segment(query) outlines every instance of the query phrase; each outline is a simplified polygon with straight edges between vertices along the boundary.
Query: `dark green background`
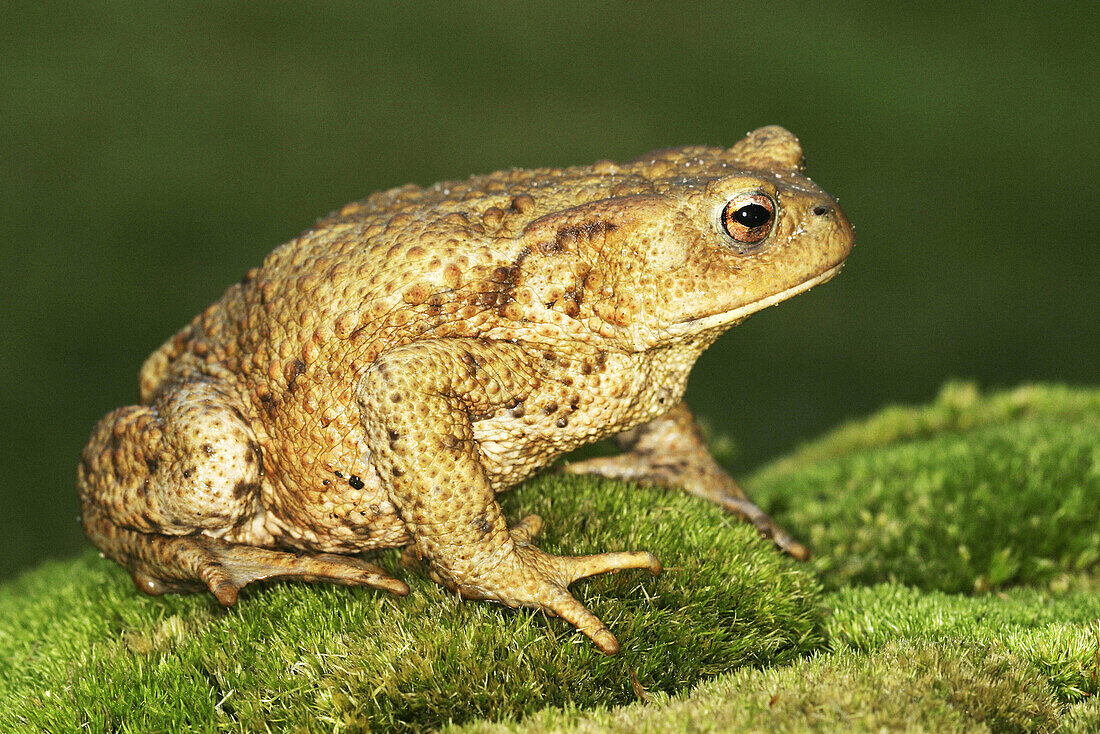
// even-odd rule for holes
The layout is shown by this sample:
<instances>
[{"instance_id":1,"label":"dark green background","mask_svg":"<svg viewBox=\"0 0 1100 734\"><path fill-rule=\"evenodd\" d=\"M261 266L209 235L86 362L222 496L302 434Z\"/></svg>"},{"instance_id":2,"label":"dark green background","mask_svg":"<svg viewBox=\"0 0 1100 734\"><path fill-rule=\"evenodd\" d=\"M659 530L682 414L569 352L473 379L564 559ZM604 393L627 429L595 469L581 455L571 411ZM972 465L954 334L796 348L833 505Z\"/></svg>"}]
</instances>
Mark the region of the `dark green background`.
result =
<instances>
[{"instance_id":1,"label":"dark green background","mask_svg":"<svg viewBox=\"0 0 1100 734\"><path fill-rule=\"evenodd\" d=\"M100 415L135 398L137 369L146 355L272 249L330 210L377 189L517 166L562 165L631 158L653 148L684 144L730 144L753 127L778 122L801 136L814 179L839 198L857 229L857 246L839 280L748 321L706 353L692 377L687 400L714 425L735 436L741 472L844 419L892 402L927 400L949 376L996 386L1034 379L1097 383L1099 267L1095 263L1098 189L1097 32L1088 4L850 3L533 3L375 4L364 3L56 4L0 4L0 281L2 285L0 574L82 548L72 479L79 450Z\"/></svg>"}]
</instances>

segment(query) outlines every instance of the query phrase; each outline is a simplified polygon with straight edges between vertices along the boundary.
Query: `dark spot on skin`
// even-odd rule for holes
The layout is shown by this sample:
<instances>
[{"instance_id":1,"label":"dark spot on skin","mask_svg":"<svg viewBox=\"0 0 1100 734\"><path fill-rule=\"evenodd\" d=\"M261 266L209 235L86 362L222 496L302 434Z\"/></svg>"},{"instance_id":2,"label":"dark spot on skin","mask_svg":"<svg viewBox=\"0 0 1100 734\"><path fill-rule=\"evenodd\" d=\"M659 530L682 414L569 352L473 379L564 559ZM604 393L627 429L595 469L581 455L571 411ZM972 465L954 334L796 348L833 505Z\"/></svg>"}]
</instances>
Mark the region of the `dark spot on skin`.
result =
<instances>
[{"instance_id":1,"label":"dark spot on skin","mask_svg":"<svg viewBox=\"0 0 1100 734\"><path fill-rule=\"evenodd\" d=\"M239 501L247 499L255 490L257 485L251 482L241 481L234 485L233 492L233 497Z\"/></svg>"},{"instance_id":2,"label":"dark spot on skin","mask_svg":"<svg viewBox=\"0 0 1100 734\"><path fill-rule=\"evenodd\" d=\"M202 449L204 453L208 456L212 456L214 454L214 450L212 446L208 443L202 445Z\"/></svg>"},{"instance_id":3,"label":"dark spot on skin","mask_svg":"<svg viewBox=\"0 0 1100 734\"><path fill-rule=\"evenodd\" d=\"M512 410L512 418L522 418L525 414L525 408L521 405Z\"/></svg>"},{"instance_id":4,"label":"dark spot on skin","mask_svg":"<svg viewBox=\"0 0 1100 734\"><path fill-rule=\"evenodd\" d=\"M517 254L514 260L506 269L507 272L505 282L515 285L518 280L522 266L526 259L531 253L531 248L525 245Z\"/></svg>"},{"instance_id":5,"label":"dark spot on skin","mask_svg":"<svg viewBox=\"0 0 1100 734\"><path fill-rule=\"evenodd\" d=\"M395 392L395 393L391 394L390 398L392 403L397 403L401 402L402 398L401 394Z\"/></svg>"},{"instance_id":6,"label":"dark spot on skin","mask_svg":"<svg viewBox=\"0 0 1100 734\"><path fill-rule=\"evenodd\" d=\"M556 234L554 244L555 251L559 252L566 249L580 241L587 240L605 236L609 233L615 231L618 227L613 223L601 220L596 220L576 225L569 225L559 228Z\"/></svg>"},{"instance_id":7,"label":"dark spot on skin","mask_svg":"<svg viewBox=\"0 0 1100 734\"><path fill-rule=\"evenodd\" d=\"M569 408L571 412L575 412L578 408L580 403L580 398L577 394L571 397Z\"/></svg>"},{"instance_id":8,"label":"dark spot on skin","mask_svg":"<svg viewBox=\"0 0 1100 734\"><path fill-rule=\"evenodd\" d=\"M568 418L562 417L556 421L555 425L559 428L563 428L567 427L568 423Z\"/></svg>"},{"instance_id":9,"label":"dark spot on skin","mask_svg":"<svg viewBox=\"0 0 1100 734\"><path fill-rule=\"evenodd\" d=\"M190 469L185 469L183 472L183 476L186 480L190 478L192 474L192 470Z\"/></svg>"},{"instance_id":10,"label":"dark spot on skin","mask_svg":"<svg viewBox=\"0 0 1100 734\"><path fill-rule=\"evenodd\" d=\"M551 361L556 361L557 359L556 355L551 352L544 352L542 356L544 360Z\"/></svg>"},{"instance_id":11,"label":"dark spot on skin","mask_svg":"<svg viewBox=\"0 0 1100 734\"><path fill-rule=\"evenodd\" d=\"M497 298L496 303L498 310L502 309L515 301L514 291L520 281L522 265L531 252L530 247L524 247L519 252L516 257L510 265L496 268L493 272L493 280L502 286Z\"/></svg>"},{"instance_id":12,"label":"dark spot on skin","mask_svg":"<svg viewBox=\"0 0 1100 734\"><path fill-rule=\"evenodd\" d=\"M557 254L562 251L561 239L559 235L554 241L544 241L537 244L540 253L550 255Z\"/></svg>"},{"instance_id":13,"label":"dark spot on skin","mask_svg":"<svg viewBox=\"0 0 1100 734\"><path fill-rule=\"evenodd\" d=\"M287 382L287 386L289 390L293 391L296 385L296 378L306 371L306 364L299 359L295 359L287 364L285 371L285 375Z\"/></svg>"},{"instance_id":14,"label":"dark spot on skin","mask_svg":"<svg viewBox=\"0 0 1100 734\"><path fill-rule=\"evenodd\" d=\"M572 300L575 306L579 307L583 303L584 293L584 288L583 283L573 288L566 291L565 293L566 297Z\"/></svg>"},{"instance_id":15,"label":"dark spot on skin","mask_svg":"<svg viewBox=\"0 0 1100 734\"><path fill-rule=\"evenodd\" d=\"M390 441L395 441L400 438L401 434L399 432L392 429L388 429L387 433Z\"/></svg>"},{"instance_id":16,"label":"dark spot on skin","mask_svg":"<svg viewBox=\"0 0 1100 734\"><path fill-rule=\"evenodd\" d=\"M557 403L551 403L543 407L543 411L545 415L550 415L557 411L558 407Z\"/></svg>"},{"instance_id":17,"label":"dark spot on skin","mask_svg":"<svg viewBox=\"0 0 1100 734\"><path fill-rule=\"evenodd\" d=\"M601 351L597 353L596 364L597 367L602 369L606 364L608 357L606 352Z\"/></svg>"},{"instance_id":18,"label":"dark spot on skin","mask_svg":"<svg viewBox=\"0 0 1100 734\"><path fill-rule=\"evenodd\" d=\"M339 478L343 479L344 477L343 473L339 471L333 471L334 475Z\"/></svg>"},{"instance_id":19,"label":"dark spot on skin","mask_svg":"<svg viewBox=\"0 0 1100 734\"><path fill-rule=\"evenodd\" d=\"M593 372L593 368L591 364L587 362L581 364L580 370L583 375L589 375Z\"/></svg>"},{"instance_id":20,"label":"dark spot on skin","mask_svg":"<svg viewBox=\"0 0 1100 734\"><path fill-rule=\"evenodd\" d=\"M242 424L246 425L250 425L250 422L238 408L234 406L229 406L230 410L233 414ZM261 396L261 400L264 398Z\"/></svg>"},{"instance_id":21,"label":"dark spot on skin","mask_svg":"<svg viewBox=\"0 0 1100 734\"><path fill-rule=\"evenodd\" d=\"M269 418L273 416L276 410L276 406L274 398L270 393L265 393L260 396L261 407L263 407Z\"/></svg>"},{"instance_id":22,"label":"dark spot on skin","mask_svg":"<svg viewBox=\"0 0 1100 734\"><path fill-rule=\"evenodd\" d=\"M483 539L489 535L492 531L492 526L488 521L485 515L481 514L471 521L471 525L478 531Z\"/></svg>"},{"instance_id":23,"label":"dark spot on skin","mask_svg":"<svg viewBox=\"0 0 1100 734\"><path fill-rule=\"evenodd\" d=\"M351 475L348 479L348 483L351 488L356 490L360 490L364 488L364 484L360 477L356 475Z\"/></svg>"},{"instance_id":24,"label":"dark spot on skin","mask_svg":"<svg viewBox=\"0 0 1100 734\"><path fill-rule=\"evenodd\" d=\"M253 455L258 463L258 467L257 471L259 476L264 476L264 464L262 451L257 441L249 440L249 446L251 453L245 457L249 464Z\"/></svg>"},{"instance_id":25,"label":"dark spot on skin","mask_svg":"<svg viewBox=\"0 0 1100 734\"><path fill-rule=\"evenodd\" d=\"M393 476L398 477L403 476L405 472L401 469L396 466L392 468L392 472Z\"/></svg>"},{"instance_id":26,"label":"dark spot on skin","mask_svg":"<svg viewBox=\"0 0 1100 734\"><path fill-rule=\"evenodd\" d=\"M157 472L159 466L159 462L156 458L148 457L145 460L146 466L149 474L153 474Z\"/></svg>"},{"instance_id":27,"label":"dark spot on skin","mask_svg":"<svg viewBox=\"0 0 1100 734\"><path fill-rule=\"evenodd\" d=\"M326 479L325 479L321 481L324 486L331 486L331 484L330 480Z\"/></svg>"}]
</instances>

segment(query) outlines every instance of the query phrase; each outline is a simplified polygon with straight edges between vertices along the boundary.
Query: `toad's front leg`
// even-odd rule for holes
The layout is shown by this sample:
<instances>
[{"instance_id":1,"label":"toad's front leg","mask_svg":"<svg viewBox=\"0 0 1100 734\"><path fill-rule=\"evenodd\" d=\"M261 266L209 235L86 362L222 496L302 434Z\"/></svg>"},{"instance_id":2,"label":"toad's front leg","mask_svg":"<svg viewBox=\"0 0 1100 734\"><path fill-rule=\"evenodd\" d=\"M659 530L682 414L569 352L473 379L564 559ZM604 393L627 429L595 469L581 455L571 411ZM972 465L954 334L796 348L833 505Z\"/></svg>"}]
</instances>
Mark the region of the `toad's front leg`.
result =
<instances>
[{"instance_id":1,"label":"toad's front leg","mask_svg":"<svg viewBox=\"0 0 1100 734\"><path fill-rule=\"evenodd\" d=\"M508 606L534 607L561 616L589 637L606 654L615 654L620 645L604 624L569 593L568 586L577 579L618 569L643 568L659 574L661 564L648 552L626 552L579 556L553 556L527 543L539 523L530 519L509 531L488 478L473 433L473 422L537 389L540 377L527 365L533 362L521 346L468 339L442 339L398 348L380 357L361 381L358 396L374 464L414 542L415 553L431 562L433 577L468 598L498 601Z\"/></svg>"}]
</instances>

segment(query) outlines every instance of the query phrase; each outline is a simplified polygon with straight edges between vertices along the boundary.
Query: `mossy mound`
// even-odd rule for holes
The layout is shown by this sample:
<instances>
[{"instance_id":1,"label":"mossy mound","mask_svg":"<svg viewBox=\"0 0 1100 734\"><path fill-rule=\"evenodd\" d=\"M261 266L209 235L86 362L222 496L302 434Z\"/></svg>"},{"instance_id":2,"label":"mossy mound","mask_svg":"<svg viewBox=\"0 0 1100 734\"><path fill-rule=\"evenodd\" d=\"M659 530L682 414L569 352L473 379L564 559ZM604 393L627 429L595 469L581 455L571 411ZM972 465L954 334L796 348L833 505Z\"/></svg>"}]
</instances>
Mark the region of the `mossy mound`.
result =
<instances>
[{"instance_id":1,"label":"mossy mound","mask_svg":"<svg viewBox=\"0 0 1100 734\"><path fill-rule=\"evenodd\" d=\"M934 404L917 408L890 408L869 419L839 429L757 474L752 483L753 492L783 523L802 534L817 554L816 567L829 587L894 581L925 589L952 592L988 591L1020 584L1066 586L1070 577L1093 573L1100 561L1100 391L1052 387L1029 386L983 398L971 384L948 384Z\"/></svg>"},{"instance_id":2,"label":"mossy mound","mask_svg":"<svg viewBox=\"0 0 1100 734\"><path fill-rule=\"evenodd\" d=\"M1091 698L1100 691L1100 390L1032 386L984 397L967 385L949 385L933 405L891 409L832 433L762 470L748 482L755 497L818 555L802 566L781 557L749 528L688 496L590 479L548 475L504 498L510 518L537 511L548 523L540 544L549 551L575 553L644 547L659 555L667 570L657 578L631 571L578 584L573 591L606 621L624 645L621 655L608 659L559 619L456 599L400 564L392 551L376 559L414 587L409 598L397 599L369 590L283 584L248 589L235 609L223 611L206 595L141 598L120 568L93 556L46 565L0 588L0 681L2 720L30 730L358 731L430 728L450 723L465 731L866 730L995 731L1089 731L1100 724L1100 710Z\"/></svg>"},{"instance_id":3,"label":"mossy mound","mask_svg":"<svg viewBox=\"0 0 1100 734\"><path fill-rule=\"evenodd\" d=\"M634 683L654 692L674 692L736 667L783 664L824 646L819 584L806 568L779 556L749 528L686 496L582 477L547 476L505 497L505 509L513 518L533 510L547 521L540 545L551 552L579 553L638 548L654 549L667 568L659 577L631 571L596 578L573 589L617 634L623 651L609 659L566 623L532 612L458 600L416 572L403 572L396 551L379 555L379 562L410 582L413 593L402 600L371 590L289 584L248 587L235 608L222 611L208 594L143 598L120 568L91 554L74 562L49 564L0 589L0 658L13 662L0 673L0 710L29 728L56 731L85 724L109 730L170 731L199 726L256 732L269 725L307 731L374 728L415 730L478 717L520 716L548 706L583 708L634 701Z\"/></svg>"},{"instance_id":4,"label":"mossy mound","mask_svg":"<svg viewBox=\"0 0 1100 734\"><path fill-rule=\"evenodd\" d=\"M832 654L817 654L786 666L742 670L704 683L687 696L662 700L655 706L638 705L584 712L547 709L519 724L479 722L446 730L452 734L495 734L514 731L530 734L549 732L804 732L808 731L1007 732L1053 732L1062 719L1060 707L1045 684L1043 677L1024 660L1009 652L990 648L963 650L952 644L905 641L892 643L866 654L849 650Z\"/></svg>"}]
</instances>

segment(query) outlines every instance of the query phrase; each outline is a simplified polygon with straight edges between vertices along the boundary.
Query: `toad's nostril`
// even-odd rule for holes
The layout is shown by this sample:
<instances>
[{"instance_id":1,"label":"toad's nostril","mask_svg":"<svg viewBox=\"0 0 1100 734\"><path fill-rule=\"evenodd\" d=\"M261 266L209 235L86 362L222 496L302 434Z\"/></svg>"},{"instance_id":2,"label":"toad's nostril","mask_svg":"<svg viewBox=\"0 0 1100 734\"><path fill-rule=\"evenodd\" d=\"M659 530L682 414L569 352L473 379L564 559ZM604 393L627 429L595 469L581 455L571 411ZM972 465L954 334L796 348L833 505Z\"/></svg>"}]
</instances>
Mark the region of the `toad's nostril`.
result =
<instances>
[{"instance_id":1,"label":"toad's nostril","mask_svg":"<svg viewBox=\"0 0 1100 734\"><path fill-rule=\"evenodd\" d=\"M831 207L824 205L817 205L812 209L813 214L817 216L821 216L830 212L832 209Z\"/></svg>"}]
</instances>

